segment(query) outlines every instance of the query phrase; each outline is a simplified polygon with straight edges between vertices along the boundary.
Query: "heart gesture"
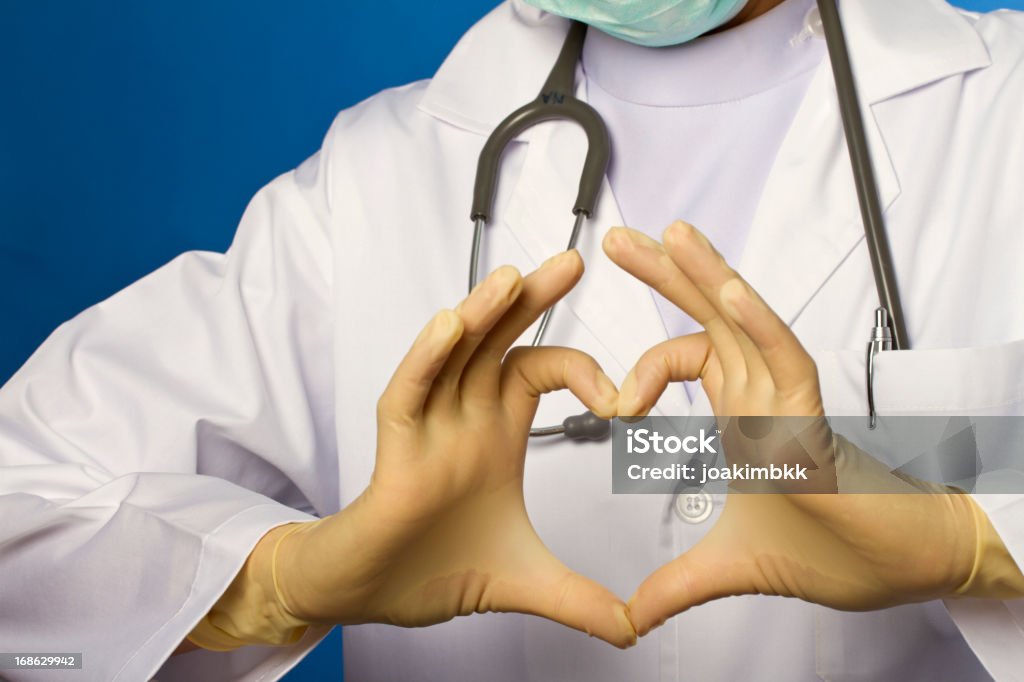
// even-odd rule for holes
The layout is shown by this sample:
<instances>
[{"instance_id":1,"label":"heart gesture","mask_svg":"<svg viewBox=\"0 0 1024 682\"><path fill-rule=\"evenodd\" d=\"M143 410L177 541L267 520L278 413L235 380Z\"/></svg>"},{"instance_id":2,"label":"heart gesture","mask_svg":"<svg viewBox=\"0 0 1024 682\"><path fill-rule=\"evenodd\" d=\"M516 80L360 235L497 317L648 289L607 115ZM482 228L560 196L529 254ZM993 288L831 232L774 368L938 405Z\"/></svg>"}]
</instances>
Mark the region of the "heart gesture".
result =
<instances>
[{"instance_id":1,"label":"heart gesture","mask_svg":"<svg viewBox=\"0 0 1024 682\"><path fill-rule=\"evenodd\" d=\"M605 238L605 251L615 263L662 294L703 326L704 332L669 340L649 350L637 363L620 388L619 415L645 416L671 381L701 380L719 423L740 425L722 429L727 459L765 463L765 459L798 455L809 460L816 487L763 494L730 492L718 523L690 550L656 571L641 584L629 603L631 617L641 636L686 608L731 595L758 594L794 597L844 610L865 610L953 595L970 582L976 551L976 515L969 497L944 487L897 476L827 428L815 364L793 333L695 228L678 221L665 230L661 244L632 229L614 227ZM753 447L762 441L744 436L740 418L769 417L785 430L772 449ZM879 494L837 494L851 475L857 477L857 488Z\"/></svg>"}]
</instances>

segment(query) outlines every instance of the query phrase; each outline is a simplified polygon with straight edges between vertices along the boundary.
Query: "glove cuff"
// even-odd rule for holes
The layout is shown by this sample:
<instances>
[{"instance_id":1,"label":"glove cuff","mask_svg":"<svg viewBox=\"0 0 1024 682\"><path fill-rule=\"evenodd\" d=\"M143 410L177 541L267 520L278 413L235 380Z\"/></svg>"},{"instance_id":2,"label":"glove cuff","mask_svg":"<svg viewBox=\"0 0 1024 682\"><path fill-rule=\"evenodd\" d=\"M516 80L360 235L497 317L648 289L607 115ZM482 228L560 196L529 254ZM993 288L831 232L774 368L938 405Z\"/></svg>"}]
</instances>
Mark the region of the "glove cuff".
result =
<instances>
[{"instance_id":1,"label":"glove cuff","mask_svg":"<svg viewBox=\"0 0 1024 682\"><path fill-rule=\"evenodd\" d=\"M966 582L954 592L954 596L1002 599L1014 599L1024 597L1024 575L1002 541L985 512L970 495L964 495L969 501L974 520L976 539L975 561L970 575Z\"/></svg>"},{"instance_id":2,"label":"glove cuff","mask_svg":"<svg viewBox=\"0 0 1024 682\"><path fill-rule=\"evenodd\" d=\"M307 524L295 523L273 529L258 543L227 590L186 638L200 648L215 651L228 651L247 645L287 646L296 643L305 633L310 624L295 617L284 603L277 582L276 567L278 550L284 539Z\"/></svg>"}]
</instances>

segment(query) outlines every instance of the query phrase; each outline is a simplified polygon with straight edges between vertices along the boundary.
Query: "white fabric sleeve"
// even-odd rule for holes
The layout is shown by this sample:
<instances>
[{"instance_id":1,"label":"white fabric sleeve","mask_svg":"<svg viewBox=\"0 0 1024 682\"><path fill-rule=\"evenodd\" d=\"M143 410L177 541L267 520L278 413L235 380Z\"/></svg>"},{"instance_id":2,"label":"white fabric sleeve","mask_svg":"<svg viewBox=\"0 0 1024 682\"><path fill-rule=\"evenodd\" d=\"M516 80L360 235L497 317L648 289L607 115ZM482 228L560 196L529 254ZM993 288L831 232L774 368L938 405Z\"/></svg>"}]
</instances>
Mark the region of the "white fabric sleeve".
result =
<instances>
[{"instance_id":1,"label":"white fabric sleeve","mask_svg":"<svg viewBox=\"0 0 1024 682\"><path fill-rule=\"evenodd\" d=\"M1024 680L1024 600L970 599L944 599L945 606L966 640L996 682ZM973 494L973 498L986 513L1010 554L1018 566L1024 567L1024 494Z\"/></svg>"},{"instance_id":2,"label":"white fabric sleeve","mask_svg":"<svg viewBox=\"0 0 1024 682\"><path fill-rule=\"evenodd\" d=\"M248 206L228 253L189 252L59 327L0 391L0 650L7 652L81 652L84 660L76 680L161 680L277 679L321 639L330 628L312 628L300 643L287 648L245 647L233 653L194 652L167 659L227 587L260 537L273 526L336 512L338 503L332 365L331 234L325 151L261 189ZM3 670L0 676L13 681L66 679L70 672Z\"/></svg>"}]
</instances>

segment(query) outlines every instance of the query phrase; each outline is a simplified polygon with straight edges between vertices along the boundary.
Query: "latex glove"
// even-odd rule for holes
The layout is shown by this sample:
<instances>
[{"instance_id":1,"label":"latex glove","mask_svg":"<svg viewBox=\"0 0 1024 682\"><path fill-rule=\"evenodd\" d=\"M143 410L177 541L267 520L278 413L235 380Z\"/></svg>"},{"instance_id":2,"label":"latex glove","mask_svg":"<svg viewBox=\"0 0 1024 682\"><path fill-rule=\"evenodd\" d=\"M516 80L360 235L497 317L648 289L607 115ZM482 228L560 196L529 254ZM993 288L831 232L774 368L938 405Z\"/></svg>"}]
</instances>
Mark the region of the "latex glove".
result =
<instances>
[{"instance_id":1,"label":"latex glove","mask_svg":"<svg viewBox=\"0 0 1024 682\"><path fill-rule=\"evenodd\" d=\"M442 311L427 325L395 372L378 405L376 465L369 486L345 510L319 521L270 532L265 541L276 546L275 576L277 600L259 609L290 632L296 623L388 623L403 626L426 626L477 612L499 611L535 614L584 631L622 648L634 644L637 638L620 599L603 587L569 569L546 548L531 524L524 504L523 477L528 434L541 394L568 387L589 409L608 418L616 412L618 391L593 359L579 351L559 348L509 348L536 319L574 286L584 270L578 253L572 251L553 258L524 280L511 266L498 269L453 311ZM295 620L278 618L281 610Z\"/></svg>"},{"instance_id":2,"label":"latex glove","mask_svg":"<svg viewBox=\"0 0 1024 682\"><path fill-rule=\"evenodd\" d=\"M969 496L941 486L893 475L880 463L831 432L825 420L815 364L786 325L728 265L700 233L685 223L675 223L664 232L664 245L626 227L610 230L604 242L605 251L618 265L659 291L702 325L706 332L670 340L646 352L621 386L619 415L645 415L669 382L700 379L721 426L727 458L765 463L765 459L803 457L812 468L810 488L819 494L742 494L730 491L720 520L696 546L645 579L629 602L630 613L640 635L692 606L729 595L756 594L791 596L839 609L864 610L955 595L1004 596L990 591L994 584L1004 586L1022 578L1013 562L983 561L981 527L992 528ZM744 446L742 423L733 416L784 416L788 431L767 448ZM830 494L848 485L854 489L887 491L892 494ZM987 567L1004 576L994 581L979 579Z\"/></svg>"}]
</instances>

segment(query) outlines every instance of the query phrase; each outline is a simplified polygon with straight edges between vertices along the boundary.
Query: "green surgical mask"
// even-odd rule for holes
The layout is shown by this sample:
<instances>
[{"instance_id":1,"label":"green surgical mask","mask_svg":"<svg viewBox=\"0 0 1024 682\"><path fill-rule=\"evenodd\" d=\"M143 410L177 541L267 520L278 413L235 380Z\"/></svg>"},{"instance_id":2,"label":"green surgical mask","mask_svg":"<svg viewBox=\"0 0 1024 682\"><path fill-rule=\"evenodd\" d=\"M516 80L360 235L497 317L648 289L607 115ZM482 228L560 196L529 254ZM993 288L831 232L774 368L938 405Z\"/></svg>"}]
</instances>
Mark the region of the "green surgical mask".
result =
<instances>
[{"instance_id":1,"label":"green surgical mask","mask_svg":"<svg viewBox=\"0 0 1024 682\"><path fill-rule=\"evenodd\" d=\"M529 4L553 14L585 23L613 36L640 45L656 47L685 43L723 25L735 17L746 4L748 0L524 0Z\"/></svg>"}]
</instances>

